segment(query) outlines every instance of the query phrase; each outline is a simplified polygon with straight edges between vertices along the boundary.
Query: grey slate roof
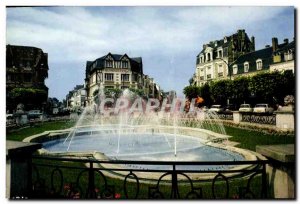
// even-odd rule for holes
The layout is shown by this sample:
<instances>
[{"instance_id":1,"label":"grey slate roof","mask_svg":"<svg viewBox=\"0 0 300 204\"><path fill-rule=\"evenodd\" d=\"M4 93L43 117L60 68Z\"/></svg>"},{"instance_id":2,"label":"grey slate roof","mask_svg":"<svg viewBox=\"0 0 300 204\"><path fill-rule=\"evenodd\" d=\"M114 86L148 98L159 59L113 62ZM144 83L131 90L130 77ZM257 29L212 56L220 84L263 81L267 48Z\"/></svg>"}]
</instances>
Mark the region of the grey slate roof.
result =
<instances>
[{"instance_id":1,"label":"grey slate roof","mask_svg":"<svg viewBox=\"0 0 300 204\"><path fill-rule=\"evenodd\" d=\"M256 64L256 60L261 59L262 61L262 70L268 70L270 65L273 64L273 49L272 47L269 47L265 48L242 55L237 59L235 63L230 66L233 67L234 65L238 65L238 70L237 74L241 74L245 73L244 70L244 64L245 62L249 62L249 71L247 72L252 72L257 71ZM281 52L285 50L294 48L296 46L295 45L294 41L291 42L287 44L285 43L278 45L278 49L274 52L276 53Z\"/></svg>"},{"instance_id":2,"label":"grey slate roof","mask_svg":"<svg viewBox=\"0 0 300 204\"><path fill-rule=\"evenodd\" d=\"M118 54L114 54L108 53L108 54L97 59L93 61L87 61L86 66L86 75L92 71L101 69L100 70L105 68L104 66L105 58L110 54L115 61L119 61L121 60L123 56L125 56L129 59L131 66L131 70L135 72L142 73L143 73L142 60L142 58L140 57L131 58L126 54L122 55ZM96 63L95 67L92 66Z\"/></svg>"},{"instance_id":3,"label":"grey slate roof","mask_svg":"<svg viewBox=\"0 0 300 204\"><path fill-rule=\"evenodd\" d=\"M273 55L272 47L268 47L263 49L248 53L240 56L237 60L232 66L234 65L238 65L238 70L237 74L241 74L244 73L244 63L247 62L249 63L249 71L247 72L252 72L257 71L256 64L256 60L261 59L262 61L262 70L265 70L269 68L269 65L273 62L272 53Z\"/></svg>"}]
</instances>

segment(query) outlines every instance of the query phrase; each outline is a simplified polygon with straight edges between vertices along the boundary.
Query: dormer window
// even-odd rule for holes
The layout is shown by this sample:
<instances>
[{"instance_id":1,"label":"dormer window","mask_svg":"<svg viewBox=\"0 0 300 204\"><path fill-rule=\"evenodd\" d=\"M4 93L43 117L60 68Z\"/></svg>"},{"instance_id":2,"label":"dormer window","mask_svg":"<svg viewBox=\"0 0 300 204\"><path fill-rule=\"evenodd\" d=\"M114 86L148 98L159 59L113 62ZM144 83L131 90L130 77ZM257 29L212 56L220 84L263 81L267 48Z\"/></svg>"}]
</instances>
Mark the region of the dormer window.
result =
<instances>
[{"instance_id":1,"label":"dormer window","mask_svg":"<svg viewBox=\"0 0 300 204\"><path fill-rule=\"evenodd\" d=\"M244 72L248 72L249 70L249 64L250 63L246 62L244 64Z\"/></svg>"},{"instance_id":2,"label":"dormer window","mask_svg":"<svg viewBox=\"0 0 300 204\"><path fill-rule=\"evenodd\" d=\"M293 60L293 52L290 50L284 53L284 60L286 61Z\"/></svg>"},{"instance_id":3,"label":"dormer window","mask_svg":"<svg viewBox=\"0 0 300 204\"><path fill-rule=\"evenodd\" d=\"M128 61L122 61L122 68L128 68Z\"/></svg>"},{"instance_id":4,"label":"dormer window","mask_svg":"<svg viewBox=\"0 0 300 204\"><path fill-rule=\"evenodd\" d=\"M235 65L233 65L233 74L237 74L238 70L238 67L235 63Z\"/></svg>"},{"instance_id":5,"label":"dormer window","mask_svg":"<svg viewBox=\"0 0 300 204\"><path fill-rule=\"evenodd\" d=\"M263 60L260 59L256 60L256 66L257 70L261 70L262 68L262 61Z\"/></svg>"},{"instance_id":6,"label":"dormer window","mask_svg":"<svg viewBox=\"0 0 300 204\"><path fill-rule=\"evenodd\" d=\"M106 67L111 68L113 67L113 61L111 60L106 60Z\"/></svg>"},{"instance_id":7,"label":"dormer window","mask_svg":"<svg viewBox=\"0 0 300 204\"><path fill-rule=\"evenodd\" d=\"M224 37L224 43L227 43L227 37Z\"/></svg>"},{"instance_id":8,"label":"dormer window","mask_svg":"<svg viewBox=\"0 0 300 204\"><path fill-rule=\"evenodd\" d=\"M224 57L223 56L222 50L218 50L218 57L220 58Z\"/></svg>"},{"instance_id":9,"label":"dormer window","mask_svg":"<svg viewBox=\"0 0 300 204\"><path fill-rule=\"evenodd\" d=\"M211 59L211 54L209 52L207 55L207 61L210 61Z\"/></svg>"},{"instance_id":10,"label":"dormer window","mask_svg":"<svg viewBox=\"0 0 300 204\"><path fill-rule=\"evenodd\" d=\"M202 53L200 56L200 63L204 63L204 55Z\"/></svg>"}]
</instances>

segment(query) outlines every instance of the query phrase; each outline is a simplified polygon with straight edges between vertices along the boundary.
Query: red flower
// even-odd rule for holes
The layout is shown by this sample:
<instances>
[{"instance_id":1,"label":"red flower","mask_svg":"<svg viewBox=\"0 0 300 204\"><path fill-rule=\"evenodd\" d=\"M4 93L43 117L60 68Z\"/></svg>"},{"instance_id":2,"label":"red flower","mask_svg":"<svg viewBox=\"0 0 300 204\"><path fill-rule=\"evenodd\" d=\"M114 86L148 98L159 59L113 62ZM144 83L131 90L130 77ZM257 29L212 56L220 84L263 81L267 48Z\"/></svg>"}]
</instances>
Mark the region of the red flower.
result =
<instances>
[{"instance_id":1,"label":"red flower","mask_svg":"<svg viewBox=\"0 0 300 204\"><path fill-rule=\"evenodd\" d=\"M115 195L116 200L117 199L121 198L121 194L117 193Z\"/></svg>"}]
</instances>

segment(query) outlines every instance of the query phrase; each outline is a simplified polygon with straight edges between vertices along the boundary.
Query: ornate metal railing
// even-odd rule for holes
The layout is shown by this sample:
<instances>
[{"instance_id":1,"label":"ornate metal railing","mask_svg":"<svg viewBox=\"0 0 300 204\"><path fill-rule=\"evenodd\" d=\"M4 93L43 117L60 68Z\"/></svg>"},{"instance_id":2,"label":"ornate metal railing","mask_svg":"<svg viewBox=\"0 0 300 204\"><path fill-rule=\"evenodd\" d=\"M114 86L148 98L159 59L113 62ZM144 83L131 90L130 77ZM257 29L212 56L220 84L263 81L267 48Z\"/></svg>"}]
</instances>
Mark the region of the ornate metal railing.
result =
<instances>
[{"instance_id":1,"label":"ornate metal railing","mask_svg":"<svg viewBox=\"0 0 300 204\"><path fill-rule=\"evenodd\" d=\"M219 119L226 120L233 120L233 113L231 112L227 112L229 113L223 112L225 113L218 113L218 115Z\"/></svg>"},{"instance_id":2,"label":"ornate metal railing","mask_svg":"<svg viewBox=\"0 0 300 204\"><path fill-rule=\"evenodd\" d=\"M85 199L114 199L118 198L127 199L217 199L267 198L266 160L248 161L198 162L187 162L129 161L100 161L93 159L69 158L42 156L34 156L32 163L32 190L30 198L61 199L72 199L76 198ZM197 168L182 170L188 166L200 167ZM234 166L247 168L225 168ZM143 174L148 174L148 179L144 178ZM209 167L205 170L201 170L203 166ZM208 191L210 191L209 195L204 194ZM141 167L136 168L137 164Z\"/></svg>"},{"instance_id":3,"label":"ornate metal railing","mask_svg":"<svg viewBox=\"0 0 300 204\"><path fill-rule=\"evenodd\" d=\"M276 125L276 114L271 114L273 115L267 114L259 114L247 113L243 113L242 116L242 122L258 123L263 124Z\"/></svg>"}]
</instances>

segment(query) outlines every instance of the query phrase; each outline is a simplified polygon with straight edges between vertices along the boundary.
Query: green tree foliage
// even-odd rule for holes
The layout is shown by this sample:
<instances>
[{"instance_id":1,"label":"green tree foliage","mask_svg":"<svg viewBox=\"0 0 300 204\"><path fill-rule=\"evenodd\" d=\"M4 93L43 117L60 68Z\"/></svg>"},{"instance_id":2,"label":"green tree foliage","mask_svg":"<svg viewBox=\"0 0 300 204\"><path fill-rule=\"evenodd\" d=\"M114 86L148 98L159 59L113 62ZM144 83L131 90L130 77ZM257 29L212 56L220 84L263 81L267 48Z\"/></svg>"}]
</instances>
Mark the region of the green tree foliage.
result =
<instances>
[{"instance_id":1,"label":"green tree foliage","mask_svg":"<svg viewBox=\"0 0 300 204\"><path fill-rule=\"evenodd\" d=\"M233 82L230 80L220 80L211 83L211 95L214 102L218 104L226 104L227 99L232 98L233 94L232 90L232 86Z\"/></svg>"},{"instance_id":2,"label":"green tree foliage","mask_svg":"<svg viewBox=\"0 0 300 204\"><path fill-rule=\"evenodd\" d=\"M205 83L200 89L200 95L204 100L204 105L209 106L212 104L212 100L211 96L210 87L208 83Z\"/></svg>"},{"instance_id":3,"label":"green tree foliage","mask_svg":"<svg viewBox=\"0 0 300 204\"><path fill-rule=\"evenodd\" d=\"M231 95L233 103L237 104L241 104L249 101L250 94L249 85L250 78L248 77L238 77L232 81Z\"/></svg>"},{"instance_id":4,"label":"green tree foliage","mask_svg":"<svg viewBox=\"0 0 300 204\"><path fill-rule=\"evenodd\" d=\"M197 94L203 98L206 105L217 104L226 104L229 98L230 102L238 106L243 103L249 103L253 105L256 103L268 103L272 105L277 104L283 104L283 100L286 95L295 95L295 75L290 71L283 72L262 73L255 75L251 77L239 77L232 80L221 80L213 82L209 84L206 83L203 87L193 86L189 86L185 87L183 93L190 99L197 97Z\"/></svg>"},{"instance_id":5,"label":"green tree foliage","mask_svg":"<svg viewBox=\"0 0 300 204\"><path fill-rule=\"evenodd\" d=\"M190 86L186 86L183 91L183 92L188 99L191 100L194 98L197 98L195 97L200 96L201 92L201 90L199 86L191 85Z\"/></svg>"},{"instance_id":6,"label":"green tree foliage","mask_svg":"<svg viewBox=\"0 0 300 204\"><path fill-rule=\"evenodd\" d=\"M47 100L47 91L42 89L30 88L13 88L9 93L7 97L8 98L7 100L13 103L16 108L16 105L20 103L25 104L25 110L28 110L34 108L42 108L43 102L44 104Z\"/></svg>"},{"instance_id":7,"label":"green tree foliage","mask_svg":"<svg viewBox=\"0 0 300 204\"><path fill-rule=\"evenodd\" d=\"M258 74L252 77L250 82L249 85L249 91L255 95L257 100L264 102L266 102L272 104L278 103L282 104L283 103L283 99L285 96L290 94L293 95L295 94L295 78L294 74L288 71L282 73L278 72L266 73Z\"/></svg>"}]
</instances>

